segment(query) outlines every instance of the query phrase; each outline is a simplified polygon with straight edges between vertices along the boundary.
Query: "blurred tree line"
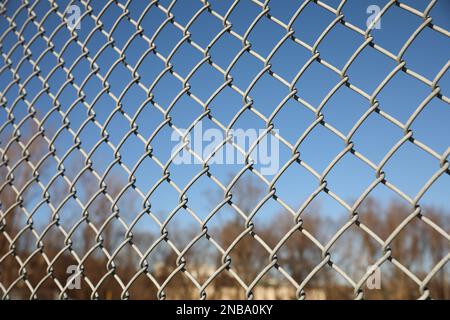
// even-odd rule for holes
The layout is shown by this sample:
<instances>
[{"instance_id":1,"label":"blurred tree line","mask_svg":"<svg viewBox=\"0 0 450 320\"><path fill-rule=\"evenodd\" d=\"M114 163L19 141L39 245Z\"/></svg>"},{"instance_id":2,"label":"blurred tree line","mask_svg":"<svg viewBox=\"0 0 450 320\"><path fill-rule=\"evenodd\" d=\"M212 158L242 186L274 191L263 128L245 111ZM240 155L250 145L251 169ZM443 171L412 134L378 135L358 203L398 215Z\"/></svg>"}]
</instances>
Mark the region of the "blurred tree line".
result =
<instances>
[{"instance_id":1,"label":"blurred tree line","mask_svg":"<svg viewBox=\"0 0 450 320\"><path fill-rule=\"evenodd\" d=\"M50 299L57 298L69 279L68 266L81 265L81 289L65 289L68 299L118 299L124 297L134 299L158 299L158 287L170 278L163 291L167 299L199 299L200 291L189 277L193 277L201 285L224 264L224 253L214 247L210 241L214 241L225 250L233 245L229 255L230 263L217 274L205 290L208 298L245 298L245 292L239 281L249 286L272 260L268 251L256 238L272 248L297 225L289 212L277 212L264 219L255 218L254 227L235 244L235 240L245 229L245 220L226 204L226 208L233 213L231 218L220 219L208 229L209 241L204 237L184 254L184 265L180 268L179 254L192 239L201 232L199 225L169 223L166 238L156 229L134 228L130 234L126 229L143 209L131 191L127 196L122 195L127 180L112 173L105 178L105 188L102 193L98 180L81 158L72 160L73 167L64 168L51 156L45 156L50 151L40 135L31 135L26 144L17 140L2 148L0 174L0 297L7 292L10 298L31 298ZM358 219L330 248L331 259L304 286L305 298L309 299L308 292L322 292L327 299L350 299L354 297L354 288L332 267L338 267L357 283L367 269L384 255L381 246L364 228L368 228L383 241L410 215L414 208L395 201L384 207L375 199L367 198L358 210ZM391 254L381 266L381 288L370 290L363 284L364 299L416 299L422 295L415 280L422 281L438 262L450 253L450 244L446 237L421 220L419 216L412 219L390 244ZM268 287L280 292L275 298L296 298L295 288L278 269L279 267L300 285L322 261L322 251L311 238L325 245L348 220L349 216L333 217L322 214L320 208L312 206L301 214L302 222L276 253L277 263L255 286L255 298ZM233 189L233 202L247 216L265 193L252 179L241 179ZM450 270L447 263L426 285L433 299L450 299ZM432 221L448 234L450 227L450 212L440 209L423 207L421 215ZM217 204L223 198L223 193L206 197ZM156 243L155 249L149 253L144 262L137 249L143 254ZM410 271L409 276L398 267L399 263ZM166 242L167 238L177 248L178 252ZM132 285L123 290L131 280Z\"/></svg>"}]
</instances>

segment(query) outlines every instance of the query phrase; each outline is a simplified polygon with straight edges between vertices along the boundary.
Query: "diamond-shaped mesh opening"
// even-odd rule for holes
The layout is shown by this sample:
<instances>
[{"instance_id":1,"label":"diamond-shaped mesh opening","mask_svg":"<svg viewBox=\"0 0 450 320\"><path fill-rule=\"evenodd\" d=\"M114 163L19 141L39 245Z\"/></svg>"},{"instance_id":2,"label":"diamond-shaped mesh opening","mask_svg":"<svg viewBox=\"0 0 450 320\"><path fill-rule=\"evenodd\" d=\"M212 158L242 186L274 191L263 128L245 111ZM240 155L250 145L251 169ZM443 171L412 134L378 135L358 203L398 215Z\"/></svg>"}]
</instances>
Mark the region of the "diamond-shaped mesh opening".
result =
<instances>
[{"instance_id":1,"label":"diamond-shaped mesh opening","mask_svg":"<svg viewBox=\"0 0 450 320\"><path fill-rule=\"evenodd\" d=\"M76 4L80 21L67 2L25 1L0 4L0 235L0 297L6 299L344 299L449 299L449 179L448 108L449 101L448 12L445 1L348 1L273 2L249 1L82 1ZM377 12L381 12L379 24L367 25Z\"/></svg>"}]
</instances>

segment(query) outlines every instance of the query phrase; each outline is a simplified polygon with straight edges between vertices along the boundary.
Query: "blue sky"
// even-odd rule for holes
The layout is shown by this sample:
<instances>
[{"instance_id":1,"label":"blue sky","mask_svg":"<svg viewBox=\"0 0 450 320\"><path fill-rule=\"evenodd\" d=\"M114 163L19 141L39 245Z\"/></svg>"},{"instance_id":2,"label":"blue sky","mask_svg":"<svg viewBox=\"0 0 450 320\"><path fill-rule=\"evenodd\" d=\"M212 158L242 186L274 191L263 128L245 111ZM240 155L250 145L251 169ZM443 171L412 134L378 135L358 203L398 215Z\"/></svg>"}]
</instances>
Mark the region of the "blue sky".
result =
<instances>
[{"instance_id":1,"label":"blue sky","mask_svg":"<svg viewBox=\"0 0 450 320\"><path fill-rule=\"evenodd\" d=\"M383 168L387 180L413 198L430 177L439 169L439 161L408 141L395 154ZM402 123L406 123L411 114L431 92L431 88L403 72L398 72L377 97L381 109ZM431 81L447 62L450 43L448 37L426 27L403 55L407 66ZM352 138L355 149L377 165L386 154L403 136L403 131L378 114L372 113ZM450 109L447 103L434 97L412 124L413 136L442 156L449 148L450 128ZM349 152L327 176L328 188L350 204L375 180L375 171ZM337 91L322 109L325 121L346 135L371 105L366 99L344 86ZM396 66L396 62L370 47L366 47L347 71L351 83L370 94ZM375 43L396 54L423 20L394 5L381 20L381 29L372 31ZM320 174L345 147L345 142L319 124L308 136L299 148L300 157ZM365 40L362 36L342 25L336 25L319 46L320 57L341 69L353 53ZM277 195L296 210L318 185L318 180L304 168L294 163L276 183ZM341 78L315 60L296 83L299 97L316 107ZM291 98L272 121L280 135L293 144L316 118L315 114ZM293 24L295 36L311 46L335 16L314 3L309 3ZM271 60L271 70L290 82L311 56L311 52L289 39L280 48ZM267 118L290 91L283 83L265 74L250 92L255 108ZM287 32L264 16L248 36L254 50L264 58ZM223 75L206 63L190 78L191 92L204 102L224 82ZM213 117L226 126L243 105L242 97L227 86L209 105ZM265 65L246 51L230 71L234 84L244 92ZM188 193L190 207L203 218L216 204L208 199L219 189L209 178L203 177ZM222 22L205 10L190 28L191 39L204 48L223 29ZM225 70L242 47L242 42L226 32L210 50L211 60ZM170 111L173 124L180 128L187 128L203 111L202 107L185 93ZM173 69L184 78L204 56L186 41L172 57ZM250 1L241 1L229 18L236 33L243 35L262 9ZM167 72L154 89L154 100L165 110L183 88L181 82ZM420 203L449 209L450 177L445 173L430 188ZM388 1L348 0L343 9L345 20L363 29L369 14L365 11L370 4L382 6ZM160 111L149 102L136 119L139 133L147 139L164 119ZM178 205L178 193L165 182L151 198L153 212L168 212ZM166 58L184 34L169 22L155 39L156 51ZM150 159L146 159L137 172L137 185L145 194L162 175L161 169ZM119 150L124 164L131 170L146 149L143 143L132 134ZM142 84L148 87L165 67L163 62L150 52L138 69ZM172 130L166 125L151 144L155 155L164 162L168 160L175 142L170 140ZM133 78L126 66L118 64L108 77L112 92L117 98ZM147 96L142 89L134 84L122 98L122 108L132 118ZM130 128L129 121L118 112L106 126L111 143L117 146ZM201 1L177 1L172 10L176 21L184 26L202 6ZM299 1L269 1L270 13L286 25L299 6ZM201 169L201 165L170 166L171 178L182 188ZM431 11L433 23L445 29L450 30L450 1L440 0ZM157 8L152 8L142 20L143 33L150 38L167 16ZM104 125L115 106L115 102L105 92L93 107L98 122ZM149 45L137 36L125 52L125 62L134 67ZM332 217L344 215L345 209L323 192L316 200L322 212ZM122 48L137 29L123 18L112 37L117 48ZM114 158L111 149L104 144L92 156L94 168L101 174ZM100 130L90 122L80 133L83 150L91 150L101 137ZM225 185L243 166L242 165L211 165L211 172ZM236 128L265 129L265 123L248 109L235 124ZM99 73L104 77L119 55L110 46L98 56ZM70 125L76 133L86 119L87 109L80 103L69 113ZM94 74L84 86L87 101L90 105L104 86ZM108 39L100 32L96 32L86 44L90 57L94 57ZM101 18L107 33L123 11L113 3ZM82 59L72 70L76 84L80 86L91 70L88 60ZM370 194L384 205L400 197L384 186L380 185ZM51 93L56 94L66 79L66 73L59 67L48 80ZM73 143L73 136L64 131L55 142L57 154L62 157ZM83 52L74 41L62 55L69 68ZM50 51L39 64L43 78L50 73L58 61ZM51 98L44 95L36 101L37 118L42 119L52 106ZM85 16L77 33L82 43L96 24L90 16ZM75 89L68 87L59 96L63 111L67 110L77 96ZM42 23L47 37L61 24L61 18L53 13ZM69 32L62 28L53 39L56 52L60 52L69 38ZM28 102L42 89L42 84L35 76L26 86ZM144 8L144 2L134 1L128 6L131 19L138 20ZM48 47L40 37L30 47L33 61ZM210 2L213 10L224 16L232 2L215 0ZM55 132L61 125L61 116L53 112L47 121L48 132ZM261 210L263 216L278 213L282 207L271 199ZM2 54L7 53L17 41L17 36L11 32L3 40ZM450 97L450 76L448 71L439 82L442 94ZM291 157L291 150L280 143L280 168ZM13 112L18 122L27 114L25 103L19 102ZM23 82L32 71L32 66L27 61L17 70ZM50 9L50 1L41 1L34 10L40 18ZM420 11L424 10L428 1L402 1ZM34 36L37 28L31 24L22 32L27 42ZM1 91L11 80L11 72L0 73ZM22 49L17 49L9 56L16 67L22 57ZM105 1L92 1L93 14L99 15ZM16 87L6 94L8 108L17 95ZM14 18L18 26L28 18L25 9ZM11 16L19 4L11 1L7 6L7 15ZM205 118L202 122L203 129L219 127ZM126 179L123 171L117 164L112 171ZM0 32L5 32L7 24L3 16L0 20ZM336 8L340 1L326 0L327 5ZM3 107L0 111L0 122L6 121L6 113ZM161 0L161 5L167 8L170 2ZM58 11L63 11L66 2L62 2ZM2 149L8 138L0 143ZM6 64L2 58L0 68Z\"/></svg>"}]
</instances>

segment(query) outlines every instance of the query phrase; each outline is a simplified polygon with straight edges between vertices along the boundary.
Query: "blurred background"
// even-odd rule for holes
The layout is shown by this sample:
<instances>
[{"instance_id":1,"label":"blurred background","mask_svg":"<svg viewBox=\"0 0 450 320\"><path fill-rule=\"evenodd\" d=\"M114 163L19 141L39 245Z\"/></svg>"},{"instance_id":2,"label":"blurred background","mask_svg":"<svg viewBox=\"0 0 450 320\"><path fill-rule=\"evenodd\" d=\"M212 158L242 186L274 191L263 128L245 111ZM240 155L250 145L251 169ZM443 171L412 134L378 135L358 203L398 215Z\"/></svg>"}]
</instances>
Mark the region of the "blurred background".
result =
<instances>
[{"instance_id":1,"label":"blurred background","mask_svg":"<svg viewBox=\"0 0 450 320\"><path fill-rule=\"evenodd\" d=\"M368 299L450 298L450 182L448 158L450 152L449 59L450 2L438 0L427 14L433 18L424 28L423 14L431 1L401 1L389 6L381 18L379 28L369 32L373 39L363 47L367 20L373 13L368 6L386 7L388 0L259 1L63 1L2 1L0 23L0 124L0 294L3 298L198 299L248 299L250 290L255 299L351 299L361 295ZM269 154L280 164L274 175L261 175L262 164L218 163L214 159L223 155L222 141L214 141L219 151L208 160L207 171L202 163L175 164L171 162L181 130L238 128L263 131L272 123L280 146ZM381 288L368 289L363 280L369 266L380 265ZM69 266L79 266L80 289L68 289ZM68 8L79 7L79 26L71 31L67 22ZM233 145L254 156L251 146L257 140L250 137ZM399 60L395 60L415 31L419 31ZM335 22L339 7L344 18ZM373 109L372 96L379 105ZM320 55L314 59L314 46Z\"/></svg>"}]
</instances>

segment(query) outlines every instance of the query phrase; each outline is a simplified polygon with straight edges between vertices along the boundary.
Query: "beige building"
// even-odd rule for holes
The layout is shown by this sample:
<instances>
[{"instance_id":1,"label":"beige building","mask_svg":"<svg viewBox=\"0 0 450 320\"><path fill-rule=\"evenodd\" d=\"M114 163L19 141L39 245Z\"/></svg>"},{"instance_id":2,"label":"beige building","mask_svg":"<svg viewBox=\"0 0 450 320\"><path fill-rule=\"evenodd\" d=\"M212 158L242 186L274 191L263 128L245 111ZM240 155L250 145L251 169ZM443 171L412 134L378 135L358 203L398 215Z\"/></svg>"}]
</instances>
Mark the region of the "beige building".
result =
<instances>
[{"instance_id":1,"label":"beige building","mask_svg":"<svg viewBox=\"0 0 450 320\"><path fill-rule=\"evenodd\" d=\"M295 287L278 279L272 277L270 278L265 277L264 281L260 281L253 290L254 299L263 300L287 300L296 299L296 291ZM230 285L222 284L218 288L213 282L206 287L207 296L214 299L221 299L225 300L238 299L245 299L245 292L243 288L239 286L230 277ZM208 266L201 266L194 269L191 273L202 284L209 276L215 272L215 268ZM306 300L326 300L326 294L324 290L319 288L309 288L305 290L306 292ZM155 265L154 272L155 276L163 275L167 271L165 266L162 264ZM199 293L194 287L192 293L192 299L198 299ZM183 298L182 296L178 297L172 295L172 299Z\"/></svg>"}]
</instances>

